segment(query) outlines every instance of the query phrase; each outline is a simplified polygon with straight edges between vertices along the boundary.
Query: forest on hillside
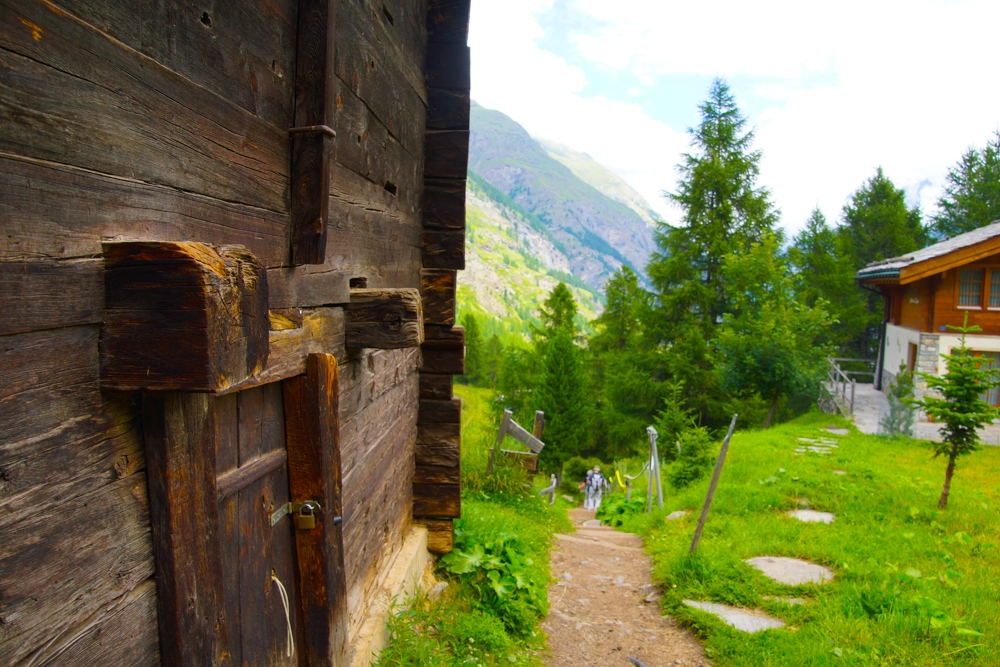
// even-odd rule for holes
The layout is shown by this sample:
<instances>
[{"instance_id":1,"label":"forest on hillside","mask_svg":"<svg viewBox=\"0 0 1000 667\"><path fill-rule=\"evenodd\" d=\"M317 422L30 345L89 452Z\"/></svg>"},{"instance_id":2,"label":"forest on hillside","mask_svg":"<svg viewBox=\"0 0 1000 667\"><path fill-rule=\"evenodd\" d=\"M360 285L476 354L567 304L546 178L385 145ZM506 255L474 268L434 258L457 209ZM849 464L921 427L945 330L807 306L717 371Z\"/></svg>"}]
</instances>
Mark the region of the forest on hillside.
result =
<instances>
[{"instance_id":1,"label":"forest on hillside","mask_svg":"<svg viewBox=\"0 0 1000 667\"><path fill-rule=\"evenodd\" d=\"M561 282L546 297L528 338L507 335L499 322L467 311L461 319L466 331L466 383L496 388L497 410L512 409L516 418L528 422L535 409L545 411L547 424L542 466L555 472L572 456L597 456L604 460L643 452L646 426L655 425L663 443L682 442L681 451L698 452L738 412L742 428L768 426L777 419L808 409L815 402L826 357L876 358L883 312L882 295L861 289L853 279L856 271L874 261L898 256L1000 219L1000 132L981 149L971 147L948 172L946 187L935 214L926 218L918 208L907 206L904 194L879 168L849 196L838 221L832 223L816 208L799 234L788 240L779 226L780 212L768 189L758 184L762 153L726 82L717 79L700 108L700 124L690 130L692 150L681 158L678 190L663 194L684 213L680 226L657 225L656 248L646 267L652 288L644 289L632 267L623 264L605 284L606 309L594 322L584 324L571 291ZM660 446L669 457L676 449Z\"/></svg>"}]
</instances>

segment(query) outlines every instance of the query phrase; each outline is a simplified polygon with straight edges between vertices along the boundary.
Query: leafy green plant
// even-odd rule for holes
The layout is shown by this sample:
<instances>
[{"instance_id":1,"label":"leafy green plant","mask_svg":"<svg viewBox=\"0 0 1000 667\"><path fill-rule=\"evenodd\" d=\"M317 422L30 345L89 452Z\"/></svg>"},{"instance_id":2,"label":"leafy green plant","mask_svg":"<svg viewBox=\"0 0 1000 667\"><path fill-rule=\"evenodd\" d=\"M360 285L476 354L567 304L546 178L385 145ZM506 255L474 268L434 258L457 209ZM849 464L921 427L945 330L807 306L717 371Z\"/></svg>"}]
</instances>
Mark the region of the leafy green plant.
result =
<instances>
[{"instance_id":1,"label":"leafy green plant","mask_svg":"<svg viewBox=\"0 0 1000 667\"><path fill-rule=\"evenodd\" d=\"M536 620L547 612L547 604L539 592L541 585L528 569L534 563L519 545L518 537L511 533L502 533L482 542L478 536L456 528L453 551L441 558L439 566L443 569L459 576L463 583L477 592L479 602L499 618L510 632L517 636L524 636Z\"/></svg>"},{"instance_id":2,"label":"leafy green plant","mask_svg":"<svg viewBox=\"0 0 1000 667\"><path fill-rule=\"evenodd\" d=\"M712 439L705 427L695 427L680 434L681 451L668 476L668 480L675 489L682 489L704 476L712 464Z\"/></svg>"},{"instance_id":3,"label":"leafy green plant","mask_svg":"<svg viewBox=\"0 0 1000 667\"><path fill-rule=\"evenodd\" d=\"M625 495L621 494L613 494L604 497L601 505L596 513L596 518L602 521L603 524L618 527L622 526L628 518L643 511L644 507L643 501L638 499L627 500Z\"/></svg>"}]
</instances>

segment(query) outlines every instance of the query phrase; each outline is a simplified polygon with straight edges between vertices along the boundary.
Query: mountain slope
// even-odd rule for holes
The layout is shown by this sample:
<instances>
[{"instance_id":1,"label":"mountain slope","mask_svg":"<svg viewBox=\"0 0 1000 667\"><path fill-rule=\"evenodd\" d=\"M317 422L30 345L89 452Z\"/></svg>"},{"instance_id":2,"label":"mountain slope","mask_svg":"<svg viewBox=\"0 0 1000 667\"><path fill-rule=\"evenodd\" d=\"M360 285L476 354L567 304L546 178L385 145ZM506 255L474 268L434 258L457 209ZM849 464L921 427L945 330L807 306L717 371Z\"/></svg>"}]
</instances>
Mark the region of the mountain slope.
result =
<instances>
[{"instance_id":1,"label":"mountain slope","mask_svg":"<svg viewBox=\"0 0 1000 667\"><path fill-rule=\"evenodd\" d=\"M598 291L614 271L624 263L630 264L638 273L643 274L648 256L654 248L652 233L647 221L626 204L611 198L580 178L565 164L551 155L517 123L502 113L486 109L473 102L471 115L469 169L496 188L547 228L554 241L561 244L570 272Z\"/></svg>"}]
</instances>

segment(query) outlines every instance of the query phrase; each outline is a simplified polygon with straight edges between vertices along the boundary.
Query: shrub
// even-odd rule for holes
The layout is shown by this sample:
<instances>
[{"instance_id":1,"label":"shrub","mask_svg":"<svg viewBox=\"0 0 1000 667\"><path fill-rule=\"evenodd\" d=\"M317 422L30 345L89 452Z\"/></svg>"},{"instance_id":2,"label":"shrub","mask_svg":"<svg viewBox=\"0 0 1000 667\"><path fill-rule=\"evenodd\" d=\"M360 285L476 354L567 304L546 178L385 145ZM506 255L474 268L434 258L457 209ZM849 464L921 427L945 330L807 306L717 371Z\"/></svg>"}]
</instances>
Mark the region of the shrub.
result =
<instances>
[{"instance_id":1,"label":"shrub","mask_svg":"<svg viewBox=\"0 0 1000 667\"><path fill-rule=\"evenodd\" d=\"M675 489L682 489L704 476L707 471L712 464L712 439L705 427L699 427L683 432L680 437L681 452L670 472L668 480Z\"/></svg>"}]
</instances>

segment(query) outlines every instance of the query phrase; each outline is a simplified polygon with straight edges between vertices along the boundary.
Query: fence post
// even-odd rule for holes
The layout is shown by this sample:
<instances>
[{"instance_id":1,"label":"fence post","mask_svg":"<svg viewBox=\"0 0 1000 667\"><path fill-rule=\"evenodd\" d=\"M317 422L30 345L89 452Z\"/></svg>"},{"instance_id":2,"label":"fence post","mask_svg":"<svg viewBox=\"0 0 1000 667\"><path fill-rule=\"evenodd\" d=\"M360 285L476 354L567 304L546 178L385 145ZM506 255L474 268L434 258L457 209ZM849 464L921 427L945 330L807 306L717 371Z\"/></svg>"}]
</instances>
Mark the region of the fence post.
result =
<instances>
[{"instance_id":1,"label":"fence post","mask_svg":"<svg viewBox=\"0 0 1000 667\"><path fill-rule=\"evenodd\" d=\"M694 553L698 545L705 524L707 519L714 495L724 462L732 433L733 433L738 416L738 414L734 414L728 433L723 442L706 497L706 499L690 546L689 553Z\"/></svg>"}]
</instances>

